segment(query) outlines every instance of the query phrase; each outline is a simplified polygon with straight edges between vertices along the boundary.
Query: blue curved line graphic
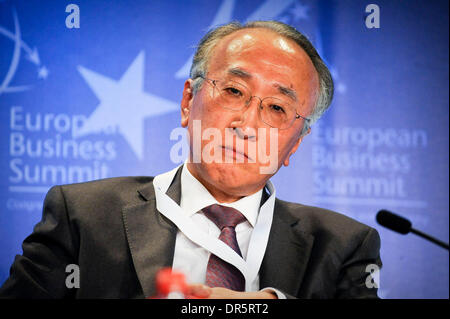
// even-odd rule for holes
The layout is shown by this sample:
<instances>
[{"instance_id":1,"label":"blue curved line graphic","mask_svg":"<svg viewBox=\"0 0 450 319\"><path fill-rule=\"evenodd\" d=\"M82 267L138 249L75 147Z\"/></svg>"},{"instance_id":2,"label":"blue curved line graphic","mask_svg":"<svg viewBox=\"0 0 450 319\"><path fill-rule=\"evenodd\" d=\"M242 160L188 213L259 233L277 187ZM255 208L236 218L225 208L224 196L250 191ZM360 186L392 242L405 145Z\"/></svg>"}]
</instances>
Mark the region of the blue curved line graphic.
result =
<instances>
[{"instance_id":1,"label":"blue curved line graphic","mask_svg":"<svg viewBox=\"0 0 450 319\"><path fill-rule=\"evenodd\" d=\"M9 86L4 89L3 92L8 93L15 93L25 91L30 89L34 86L30 85L23 85L19 86Z\"/></svg>"},{"instance_id":2,"label":"blue curved line graphic","mask_svg":"<svg viewBox=\"0 0 450 319\"><path fill-rule=\"evenodd\" d=\"M11 32L5 28L0 26L0 34L1 34L10 39L14 41L15 39L15 34ZM32 55L33 54L33 50L21 39L21 45L22 47L28 55Z\"/></svg>"},{"instance_id":3,"label":"blue curved line graphic","mask_svg":"<svg viewBox=\"0 0 450 319\"><path fill-rule=\"evenodd\" d=\"M14 48L13 57L10 66L1 86L0 87L0 95L6 90L16 71L20 60L21 48L21 39L20 28L16 11L14 9L13 11L14 23L15 27Z\"/></svg>"}]
</instances>

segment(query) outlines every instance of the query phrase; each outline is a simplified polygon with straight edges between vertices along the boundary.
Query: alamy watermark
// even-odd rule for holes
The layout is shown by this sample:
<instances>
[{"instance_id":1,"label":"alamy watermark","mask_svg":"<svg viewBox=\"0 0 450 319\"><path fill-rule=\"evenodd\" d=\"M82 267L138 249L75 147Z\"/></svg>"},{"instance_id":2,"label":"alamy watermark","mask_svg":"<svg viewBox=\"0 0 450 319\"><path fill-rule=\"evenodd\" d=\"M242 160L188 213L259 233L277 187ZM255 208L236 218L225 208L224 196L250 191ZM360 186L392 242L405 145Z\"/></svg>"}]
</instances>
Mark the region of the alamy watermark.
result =
<instances>
[{"instance_id":1,"label":"alamy watermark","mask_svg":"<svg viewBox=\"0 0 450 319\"><path fill-rule=\"evenodd\" d=\"M65 284L68 289L71 289L76 288L76 289L80 288L80 270L78 265L74 264L70 264L66 266L65 271L68 274L65 281Z\"/></svg>"},{"instance_id":2,"label":"alamy watermark","mask_svg":"<svg viewBox=\"0 0 450 319\"><path fill-rule=\"evenodd\" d=\"M65 22L66 27L70 29L75 28L77 29L80 28L80 9L78 5L76 4L68 4L65 9L65 12L70 14L66 17Z\"/></svg>"},{"instance_id":3,"label":"alamy watermark","mask_svg":"<svg viewBox=\"0 0 450 319\"><path fill-rule=\"evenodd\" d=\"M379 29L380 27L380 9L378 5L376 4L370 4L366 6L365 11L368 14L365 19L365 24L368 29L370 29L374 28Z\"/></svg>"},{"instance_id":4,"label":"alamy watermark","mask_svg":"<svg viewBox=\"0 0 450 319\"><path fill-rule=\"evenodd\" d=\"M250 128L245 128L245 134L238 128L228 128L223 131L217 128L205 128L202 132L201 120L193 120L192 135L191 138L184 128L175 128L170 135L170 140L179 140L172 147L170 151L170 158L173 163L180 163L185 158L191 154L191 161L194 163L215 163L238 164L247 163L260 164L260 174L274 174L278 166L278 128L260 128L256 129ZM204 146L202 142L206 143Z\"/></svg>"},{"instance_id":5,"label":"alamy watermark","mask_svg":"<svg viewBox=\"0 0 450 319\"><path fill-rule=\"evenodd\" d=\"M370 264L366 266L365 271L365 272L370 274L366 277L366 279L365 284L367 288L371 289L375 288L378 289L380 285L380 267L376 264Z\"/></svg>"}]
</instances>

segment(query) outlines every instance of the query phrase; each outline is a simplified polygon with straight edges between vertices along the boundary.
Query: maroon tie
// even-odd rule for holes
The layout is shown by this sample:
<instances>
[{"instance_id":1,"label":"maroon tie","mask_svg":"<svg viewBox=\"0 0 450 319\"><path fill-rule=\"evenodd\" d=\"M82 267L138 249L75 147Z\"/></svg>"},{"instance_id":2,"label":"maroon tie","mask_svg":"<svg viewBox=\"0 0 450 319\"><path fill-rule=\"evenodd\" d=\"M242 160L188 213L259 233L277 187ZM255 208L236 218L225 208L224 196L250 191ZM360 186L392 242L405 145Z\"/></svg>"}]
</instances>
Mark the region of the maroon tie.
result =
<instances>
[{"instance_id":1,"label":"maroon tie","mask_svg":"<svg viewBox=\"0 0 450 319\"><path fill-rule=\"evenodd\" d=\"M236 225L245 221L246 219L239 211L233 208L214 204L203 209L205 216L215 223L221 231L219 238L229 246L237 253L242 256L240 249L237 242L235 229ZM213 287L222 287L237 291L245 291L245 279L241 272L234 266L223 260L211 253L207 266L206 279L206 285Z\"/></svg>"}]
</instances>

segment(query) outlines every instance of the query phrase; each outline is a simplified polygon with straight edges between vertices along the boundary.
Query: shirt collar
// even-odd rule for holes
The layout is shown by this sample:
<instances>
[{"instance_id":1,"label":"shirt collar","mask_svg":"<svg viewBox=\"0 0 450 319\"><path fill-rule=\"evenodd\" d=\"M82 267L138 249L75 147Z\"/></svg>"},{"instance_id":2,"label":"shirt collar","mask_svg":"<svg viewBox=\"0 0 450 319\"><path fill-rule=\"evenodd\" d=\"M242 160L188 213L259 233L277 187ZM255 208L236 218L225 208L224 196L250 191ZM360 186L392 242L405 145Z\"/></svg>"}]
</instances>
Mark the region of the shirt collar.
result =
<instances>
[{"instance_id":1,"label":"shirt collar","mask_svg":"<svg viewBox=\"0 0 450 319\"><path fill-rule=\"evenodd\" d=\"M209 192L190 172L185 162L183 166L181 176L181 197L180 206L189 217L198 212L205 207L214 204L218 204L234 208L243 214L251 225L253 227L255 226L259 211L263 189L251 195L242 198L232 203L219 203Z\"/></svg>"}]
</instances>

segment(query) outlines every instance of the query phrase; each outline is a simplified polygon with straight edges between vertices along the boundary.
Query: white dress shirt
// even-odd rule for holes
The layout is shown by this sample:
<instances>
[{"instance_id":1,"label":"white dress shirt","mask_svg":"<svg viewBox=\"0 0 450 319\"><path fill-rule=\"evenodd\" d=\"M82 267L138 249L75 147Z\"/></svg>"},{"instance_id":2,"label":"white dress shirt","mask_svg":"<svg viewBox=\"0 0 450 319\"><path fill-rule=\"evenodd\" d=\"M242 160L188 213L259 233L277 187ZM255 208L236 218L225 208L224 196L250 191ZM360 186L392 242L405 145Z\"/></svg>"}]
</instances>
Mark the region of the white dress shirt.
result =
<instances>
[{"instance_id":1,"label":"white dress shirt","mask_svg":"<svg viewBox=\"0 0 450 319\"><path fill-rule=\"evenodd\" d=\"M246 221L236 226L236 237L242 254L242 258L246 261L252 233L258 220L262 194L262 189L255 193L232 203L219 203L209 192L189 171L186 165L183 165L181 176L181 198L180 205L182 212L195 224L199 231L205 232L209 236L213 238L218 238L221 231L214 223L200 211L205 207L214 204L218 204L234 208L241 212L246 218ZM207 266L210 255L210 251L199 245L188 238L183 232L179 230L176 237L175 250L172 268L185 274L188 283L205 283ZM246 291L257 291L260 289L259 284L259 270L258 274L247 287ZM268 240L253 240L253 249L265 251ZM264 234L257 234L263 238L268 238L270 228L270 224L269 227L258 227L259 231L263 230ZM275 289L269 287L262 290L270 290L276 293L279 298L286 298L283 294ZM273 204L268 208L273 216Z\"/></svg>"},{"instance_id":2,"label":"white dress shirt","mask_svg":"<svg viewBox=\"0 0 450 319\"><path fill-rule=\"evenodd\" d=\"M232 203L219 203L209 192L189 171L185 164L182 169L181 178L181 197L180 206L186 215L191 218L196 225L210 236L218 238L221 232L219 228L199 210L213 204L218 204L231 207L236 209L246 217L246 221L236 226L235 230L238 243L243 258L246 259L251 234L256 222L260 205L262 193L262 189L255 193ZM177 233L173 265L173 268L186 274L188 283L205 283L207 264L210 256L210 252L194 243L181 232ZM254 290L259 290L259 279L254 285L257 285Z\"/></svg>"}]
</instances>

